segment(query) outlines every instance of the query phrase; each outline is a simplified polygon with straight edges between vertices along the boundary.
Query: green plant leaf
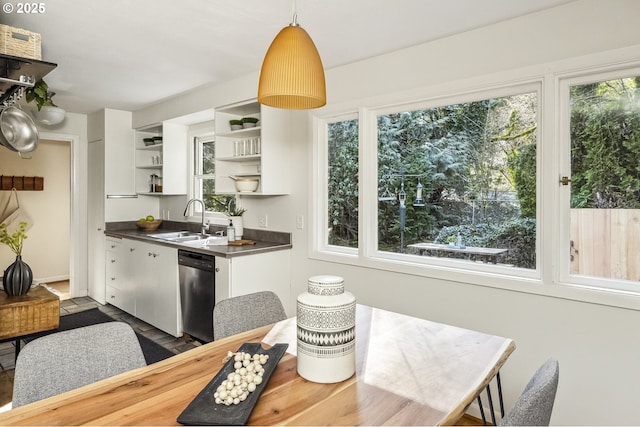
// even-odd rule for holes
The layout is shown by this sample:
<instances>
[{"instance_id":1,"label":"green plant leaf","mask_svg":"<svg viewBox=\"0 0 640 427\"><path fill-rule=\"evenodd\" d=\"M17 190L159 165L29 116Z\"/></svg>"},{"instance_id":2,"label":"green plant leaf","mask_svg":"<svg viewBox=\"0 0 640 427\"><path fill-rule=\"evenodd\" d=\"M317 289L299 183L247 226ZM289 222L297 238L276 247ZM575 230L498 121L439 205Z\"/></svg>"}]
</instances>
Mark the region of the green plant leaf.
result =
<instances>
[{"instance_id":1,"label":"green plant leaf","mask_svg":"<svg viewBox=\"0 0 640 427\"><path fill-rule=\"evenodd\" d=\"M44 89L41 87L35 87L34 89L34 93L38 95L41 98L45 98L46 100L47 93L46 89Z\"/></svg>"}]
</instances>

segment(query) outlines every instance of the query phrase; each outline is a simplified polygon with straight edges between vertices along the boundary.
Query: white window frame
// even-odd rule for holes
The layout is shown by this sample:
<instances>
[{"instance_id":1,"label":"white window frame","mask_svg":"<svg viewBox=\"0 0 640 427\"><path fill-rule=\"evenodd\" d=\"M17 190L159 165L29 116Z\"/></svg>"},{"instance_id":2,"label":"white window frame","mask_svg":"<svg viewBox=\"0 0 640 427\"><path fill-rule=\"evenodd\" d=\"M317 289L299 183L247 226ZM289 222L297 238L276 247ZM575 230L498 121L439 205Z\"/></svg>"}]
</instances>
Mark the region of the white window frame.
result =
<instances>
[{"instance_id":1,"label":"white window frame","mask_svg":"<svg viewBox=\"0 0 640 427\"><path fill-rule=\"evenodd\" d=\"M541 264L538 260L536 269L525 269L483 264L471 263L460 260L378 251L378 171L377 115L431 108L458 103L475 101L533 92L537 94L540 115L542 92L542 79L534 79L529 81L480 89L476 88L457 94L428 97L416 101L381 105L374 108L360 108L357 116L354 112L314 117L314 151L315 155L314 190L318 195L310 210L318 216L313 219L314 231L311 254L313 258L387 269L430 277L447 278L448 272L454 271L458 274L465 271L472 282L485 283L498 277L514 277L527 281L541 281ZM328 245L326 225L328 220L327 203L327 151L328 147L327 134L327 124L355 118L359 119L359 242L358 249ZM536 232L536 259L539 260L541 251L540 240L541 226L539 221ZM538 136L538 151L541 152L541 135L539 131ZM537 197L540 198L540 187L538 182L537 187ZM540 157L538 153L537 168L541 167ZM536 210L540 213L539 202ZM324 227L317 226L325 223Z\"/></svg>"},{"instance_id":2,"label":"white window frame","mask_svg":"<svg viewBox=\"0 0 640 427\"><path fill-rule=\"evenodd\" d=\"M511 291L617 307L640 310L640 294L636 289L632 292L577 280L562 272L563 267L569 272L568 251L564 242L569 242L567 225L569 216L568 204L563 205L559 177L567 174L568 138L563 134L560 99L561 83L566 80L591 75L585 80L596 80L594 76L609 72L619 77L621 70L631 70L640 67L640 45L516 69L433 86L429 86L352 101L315 111L310 116L314 145L312 157L313 174L309 190L318 196L311 199L321 200L326 194L326 176L319 167L318 159L326 145L320 137L319 126L333 116L359 110L360 132L360 157L359 188L360 193L359 246L357 254L331 251L329 247L319 245L318 227L326 227L326 218L319 219L318 215L326 211L315 202L309 204L311 215L309 246L309 258L316 260L450 281L466 285L478 285ZM377 256L377 243L371 235L372 231L377 232L377 219L365 214L364 205L370 208L376 204L370 192L377 182L377 172L366 165L377 165L377 146L368 135L376 135L376 123L368 112L401 104L408 105L413 100L444 99L479 91L486 91L507 86L532 84L541 83L537 144L537 247L536 260L539 270L531 277L502 274L498 271L470 271L451 266L437 264L425 265L409 260Z\"/></svg>"},{"instance_id":3,"label":"white window frame","mask_svg":"<svg viewBox=\"0 0 640 427\"><path fill-rule=\"evenodd\" d=\"M193 173L191 175L192 179L193 197L202 199L202 186L197 185L200 179L215 179L215 175L211 176L210 174L198 174L195 172L201 168L202 158L202 152L201 147L203 143L215 142L215 134L211 133L206 133L208 134L198 135L193 137L193 145L192 168Z\"/></svg>"},{"instance_id":4,"label":"white window frame","mask_svg":"<svg viewBox=\"0 0 640 427\"><path fill-rule=\"evenodd\" d=\"M623 67L615 66L603 70L599 69L562 76L558 78L559 119L557 124L562 148L560 159L564 176L571 176L571 163L570 154L571 150L570 131L570 86L588 84L634 76L640 76L640 66L631 67L627 66ZM557 274L558 278L557 282L564 286L635 295L640 293L640 284L630 281L570 274L570 252L568 248L570 237L570 204L571 186L561 186L559 190L558 198L561 209L561 216L558 222L562 224L560 241L565 243L565 250L560 249L559 256L560 262Z\"/></svg>"},{"instance_id":5,"label":"white window frame","mask_svg":"<svg viewBox=\"0 0 640 427\"><path fill-rule=\"evenodd\" d=\"M317 122L313 125L316 132L314 140L315 164L314 163L315 190L318 197L312 198L312 206L310 210L312 213L312 223L318 225L313 227L312 245L324 252L354 258L359 254L357 248L329 244L328 225L329 218L328 213L328 131L328 124L344 121L359 120L358 112L352 112L328 116L320 118L316 118ZM360 243L361 223L362 218L359 213L358 226L358 239ZM359 191L362 185L359 182ZM360 169L361 163L358 164ZM359 144L359 151L361 147Z\"/></svg>"},{"instance_id":6,"label":"white window frame","mask_svg":"<svg viewBox=\"0 0 640 427\"><path fill-rule=\"evenodd\" d=\"M206 143L211 141L215 142L215 132L209 131L195 131L189 133L188 137L189 145L189 168L188 166L189 182L188 195L189 199L195 198L202 199L201 189L198 189L196 184L198 177L209 176L207 175L196 175L196 163L202 160L195 158L201 154L196 148L199 139L204 139ZM217 225L228 225L228 218L223 212L205 211L205 220L208 220L210 224ZM199 222L201 219L201 205L198 203L192 203L187 221L194 221Z\"/></svg>"},{"instance_id":7,"label":"white window frame","mask_svg":"<svg viewBox=\"0 0 640 427\"><path fill-rule=\"evenodd\" d=\"M440 97L412 103L374 109L369 110L366 122L372 128L368 131L375 136L375 144L365 144L365 149L373 152L368 154L367 160L369 161L367 168L374 176L374 183L371 178L364 182L369 186L364 188L363 195L367 203L364 207L365 212L373 212L373 221L376 225L376 232L367 239L365 255L373 259L401 262L408 262L423 265L427 268L435 267L445 269L463 270L479 274L496 274L506 276L512 276L537 280L541 278L540 248L539 237L542 231L539 219L540 212L538 200L540 199L539 180L537 180L536 191L536 269L526 269L486 264L471 263L463 260L388 252L378 250L378 203L377 196L378 180L377 161L378 157L377 146L377 117L380 115L433 108L456 104L474 102L493 98L497 98L535 92L538 100L538 124L540 120L542 81L528 83L516 85L510 85L456 95L452 97ZM542 167L539 159L541 148L540 133L538 129L536 165L538 171ZM375 163L372 162L375 155Z\"/></svg>"}]
</instances>

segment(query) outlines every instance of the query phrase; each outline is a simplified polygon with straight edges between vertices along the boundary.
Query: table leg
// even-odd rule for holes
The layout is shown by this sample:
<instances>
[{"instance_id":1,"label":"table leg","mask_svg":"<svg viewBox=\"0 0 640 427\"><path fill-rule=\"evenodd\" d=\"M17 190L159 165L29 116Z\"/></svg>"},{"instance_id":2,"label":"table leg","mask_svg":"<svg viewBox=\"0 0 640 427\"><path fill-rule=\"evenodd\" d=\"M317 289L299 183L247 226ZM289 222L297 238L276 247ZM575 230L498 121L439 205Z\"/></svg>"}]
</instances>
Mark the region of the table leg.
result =
<instances>
[{"instance_id":1,"label":"table leg","mask_svg":"<svg viewBox=\"0 0 640 427\"><path fill-rule=\"evenodd\" d=\"M487 398L489 402L490 413L493 425L497 425L496 423L495 414L492 396L491 395L490 385L487 385L486 388Z\"/></svg>"},{"instance_id":2,"label":"table leg","mask_svg":"<svg viewBox=\"0 0 640 427\"><path fill-rule=\"evenodd\" d=\"M501 384L500 373L498 372L495 377L497 385L498 396L500 411L500 415L503 419L505 414L504 405L502 389ZM487 385L485 390L488 398L490 414L493 425L497 425L495 415L493 400L490 389L490 385ZM477 399L483 425L487 425L487 418L484 409L481 396L482 392L478 394Z\"/></svg>"},{"instance_id":3,"label":"table leg","mask_svg":"<svg viewBox=\"0 0 640 427\"><path fill-rule=\"evenodd\" d=\"M502 389L501 385L500 372L498 372L496 376L497 386L499 397L499 402L501 414L501 417L504 418L505 414L503 398Z\"/></svg>"},{"instance_id":4,"label":"table leg","mask_svg":"<svg viewBox=\"0 0 640 427\"><path fill-rule=\"evenodd\" d=\"M482 400L480 394L478 394L477 399L478 404L481 415L481 418L484 426L488 425L487 424L487 422L483 406Z\"/></svg>"}]
</instances>

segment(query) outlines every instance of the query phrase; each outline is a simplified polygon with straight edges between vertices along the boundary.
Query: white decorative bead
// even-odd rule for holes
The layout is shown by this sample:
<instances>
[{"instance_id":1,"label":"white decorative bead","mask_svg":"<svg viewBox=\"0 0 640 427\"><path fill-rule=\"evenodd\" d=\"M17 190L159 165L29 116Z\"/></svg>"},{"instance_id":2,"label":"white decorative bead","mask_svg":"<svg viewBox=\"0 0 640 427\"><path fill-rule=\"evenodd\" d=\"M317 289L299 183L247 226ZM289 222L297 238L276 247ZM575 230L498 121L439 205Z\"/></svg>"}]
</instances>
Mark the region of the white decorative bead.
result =
<instances>
[{"instance_id":1,"label":"white decorative bead","mask_svg":"<svg viewBox=\"0 0 640 427\"><path fill-rule=\"evenodd\" d=\"M251 354L239 352L235 354L231 353L228 354L229 361L233 355L235 371L228 374L226 379L219 385L214 395L215 404L236 405L247 399L249 393L255 391L257 385L263 381L264 366L268 359L268 355L255 354Z\"/></svg>"}]
</instances>

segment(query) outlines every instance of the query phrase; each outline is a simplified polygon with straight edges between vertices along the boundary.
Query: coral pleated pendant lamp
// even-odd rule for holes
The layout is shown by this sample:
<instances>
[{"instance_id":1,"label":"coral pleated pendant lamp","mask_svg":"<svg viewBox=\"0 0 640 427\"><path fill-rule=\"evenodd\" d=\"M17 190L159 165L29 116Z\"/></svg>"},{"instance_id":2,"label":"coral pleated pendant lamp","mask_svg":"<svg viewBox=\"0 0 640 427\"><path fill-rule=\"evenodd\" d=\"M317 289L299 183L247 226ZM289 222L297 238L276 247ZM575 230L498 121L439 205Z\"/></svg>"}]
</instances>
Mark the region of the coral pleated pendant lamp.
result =
<instances>
[{"instance_id":1,"label":"coral pleated pendant lamp","mask_svg":"<svg viewBox=\"0 0 640 427\"><path fill-rule=\"evenodd\" d=\"M264 105L285 109L310 109L322 107L326 104L325 76L321 59L314 43L308 34L297 22L297 16L294 11L293 22L278 33L268 49L263 62L260 74L258 90L258 102Z\"/></svg>"}]
</instances>

